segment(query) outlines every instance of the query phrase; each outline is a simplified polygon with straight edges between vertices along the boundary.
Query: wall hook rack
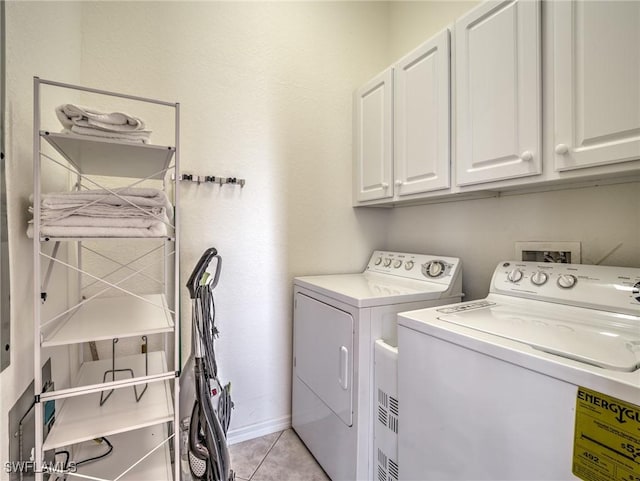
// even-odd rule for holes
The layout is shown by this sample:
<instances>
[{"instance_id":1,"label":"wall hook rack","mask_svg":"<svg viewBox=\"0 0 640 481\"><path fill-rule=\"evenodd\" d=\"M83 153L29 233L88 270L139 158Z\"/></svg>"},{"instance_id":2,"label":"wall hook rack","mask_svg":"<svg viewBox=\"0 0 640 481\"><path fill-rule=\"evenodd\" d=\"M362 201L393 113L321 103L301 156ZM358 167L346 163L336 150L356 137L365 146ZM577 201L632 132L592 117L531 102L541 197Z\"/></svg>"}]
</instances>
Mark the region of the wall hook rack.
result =
<instances>
[{"instance_id":1,"label":"wall hook rack","mask_svg":"<svg viewBox=\"0 0 640 481\"><path fill-rule=\"evenodd\" d=\"M220 185L227 184L238 185L243 188L246 182L245 179L241 179L236 177L224 177L208 175L196 175L188 173L178 175L178 180L183 181L187 181L199 183L215 183Z\"/></svg>"}]
</instances>

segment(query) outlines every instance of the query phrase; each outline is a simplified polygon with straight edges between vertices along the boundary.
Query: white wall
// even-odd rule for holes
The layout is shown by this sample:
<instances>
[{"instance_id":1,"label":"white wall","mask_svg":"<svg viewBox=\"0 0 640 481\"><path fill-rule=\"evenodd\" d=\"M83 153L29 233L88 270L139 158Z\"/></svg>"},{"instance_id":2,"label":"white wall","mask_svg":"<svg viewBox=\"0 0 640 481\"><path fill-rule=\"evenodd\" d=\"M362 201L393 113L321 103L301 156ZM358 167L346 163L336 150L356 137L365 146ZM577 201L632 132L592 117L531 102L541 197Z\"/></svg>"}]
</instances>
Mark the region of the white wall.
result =
<instances>
[{"instance_id":1,"label":"white wall","mask_svg":"<svg viewBox=\"0 0 640 481\"><path fill-rule=\"evenodd\" d=\"M75 2L27 2L7 1L6 6L6 67L7 131L6 135L7 161L7 193L11 288L11 365L0 374L0 460L4 463L8 458L8 411L33 379L33 293L32 284L33 260L32 241L26 237L28 197L33 190L32 165L33 75L69 82L78 82L80 73L80 4ZM54 169L46 171L45 178L49 189L61 188L66 185L66 175ZM64 357L57 360L61 382L69 381L65 371L68 362ZM65 289L60 289L57 296L51 296L50 307L58 298L62 304L66 303ZM50 97L45 103L49 119L53 114L54 98ZM8 479L8 475L2 470L1 479Z\"/></svg>"},{"instance_id":2,"label":"white wall","mask_svg":"<svg viewBox=\"0 0 640 481\"><path fill-rule=\"evenodd\" d=\"M413 1L397 0L391 0L389 12L389 56L388 63L394 62L446 27L454 24L455 20L479 3L479 1L445 0Z\"/></svg>"},{"instance_id":3,"label":"white wall","mask_svg":"<svg viewBox=\"0 0 640 481\"><path fill-rule=\"evenodd\" d=\"M389 215L387 248L391 250L426 252L459 257L463 260L463 288L468 300L486 296L493 270L500 260L513 258L515 241L578 241L582 243L583 263L602 262L609 265L640 267L640 184L632 183L543 193L507 196L496 198L392 209ZM441 1L437 2L390 2L390 64L442 29L475 5L476 2Z\"/></svg>"},{"instance_id":4,"label":"white wall","mask_svg":"<svg viewBox=\"0 0 640 481\"><path fill-rule=\"evenodd\" d=\"M463 267L463 290L468 300L484 297L487 293L492 273L499 261L514 258L515 241L581 241L583 263L590 264L601 262L606 265L640 267L640 183L625 184L541 193L509 196L451 203L398 208L393 211L389 223L389 249L404 251L431 252L462 258Z\"/></svg>"},{"instance_id":5,"label":"white wall","mask_svg":"<svg viewBox=\"0 0 640 481\"><path fill-rule=\"evenodd\" d=\"M223 377L232 381L235 407L232 420L232 437L238 439L288 424L290 415L291 307L292 276L303 274L362 270L372 249L384 246L386 211L351 209L351 92L372 73L385 67L387 40L387 4L351 2L87 2L83 4L83 82L88 85L181 102L182 172L246 178L246 187L182 184L182 277L184 282L205 247L216 246L224 259L222 279L216 293L218 323L222 334L217 346ZM189 337L190 307L183 289L183 339Z\"/></svg>"}]
</instances>

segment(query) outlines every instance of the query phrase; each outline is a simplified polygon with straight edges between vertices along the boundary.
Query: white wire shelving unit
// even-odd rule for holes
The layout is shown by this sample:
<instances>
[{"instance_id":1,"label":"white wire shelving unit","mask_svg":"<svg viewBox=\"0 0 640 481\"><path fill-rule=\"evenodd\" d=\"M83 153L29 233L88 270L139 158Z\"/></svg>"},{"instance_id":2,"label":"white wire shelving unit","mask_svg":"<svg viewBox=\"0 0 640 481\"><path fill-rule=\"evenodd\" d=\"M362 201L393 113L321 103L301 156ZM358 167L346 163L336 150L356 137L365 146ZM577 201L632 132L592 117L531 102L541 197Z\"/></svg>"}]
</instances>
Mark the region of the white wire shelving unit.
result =
<instances>
[{"instance_id":1,"label":"white wire shelving unit","mask_svg":"<svg viewBox=\"0 0 640 481\"><path fill-rule=\"evenodd\" d=\"M35 449L36 481L62 479L178 481L180 477L179 441L176 435L179 425L179 374L180 368L178 183L179 161L180 104L46 80L34 76L33 182L34 333ZM52 162L77 179L74 188L104 189L116 196L121 188L134 187L149 181L159 182L165 192L172 194L173 216L168 217L166 234L158 237L54 237L42 234L40 223L43 162ZM133 143L70 133L59 133L41 129L42 86L114 99L137 102L174 109L174 146ZM45 392L40 368L44 359L43 349L67 349L70 358L77 356L77 375L68 383L60 383ZM76 283L64 309L51 315L42 307L48 300L53 267L67 271L66 278ZM93 441L107 436L113 446L111 455L63 473L47 464L52 452L68 451L71 462L97 457L104 448ZM119 352L120 340L141 342L139 353ZM55 419L48 430L45 426L45 403L55 401ZM96 359L95 342L110 344L111 357ZM123 243L135 246L136 258L122 259L130 250L117 248ZM104 182L111 177L125 184L111 189ZM138 286L154 286L154 293L139 291ZM108 265L108 272L96 272L96 257L102 270ZM84 263L86 256L93 256L94 264ZM86 355L88 342L91 347L91 356Z\"/></svg>"}]
</instances>

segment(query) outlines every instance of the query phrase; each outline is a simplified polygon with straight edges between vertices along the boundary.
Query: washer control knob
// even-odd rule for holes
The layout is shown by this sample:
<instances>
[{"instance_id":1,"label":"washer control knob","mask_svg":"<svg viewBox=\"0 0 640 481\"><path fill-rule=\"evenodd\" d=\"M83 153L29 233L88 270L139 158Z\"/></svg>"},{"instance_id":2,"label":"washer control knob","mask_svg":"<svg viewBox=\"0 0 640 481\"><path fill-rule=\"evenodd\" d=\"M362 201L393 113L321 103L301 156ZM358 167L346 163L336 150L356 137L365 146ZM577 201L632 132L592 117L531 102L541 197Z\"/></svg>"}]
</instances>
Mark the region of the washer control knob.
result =
<instances>
[{"instance_id":1,"label":"washer control knob","mask_svg":"<svg viewBox=\"0 0 640 481\"><path fill-rule=\"evenodd\" d=\"M396 268L396 269L401 267L402 266L402 262L401 260L397 260L393 263L393 267Z\"/></svg>"},{"instance_id":2,"label":"washer control knob","mask_svg":"<svg viewBox=\"0 0 640 481\"><path fill-rule=\"evenodd\" d=\"M542 271L538 271L532 275L531 280L532 283L537 286L541 286L546 283L548 279L548 275L544 272Z\"/></svg>"},{"instance_id":3,"label":"washer control knob","mask_svg":"<svg viewBox=\"0 0 640 481\"><path fill-rule=\"evenodd\" d=\"M411 260L405 262L405 269L407 270L411 270L414 266L414 262Z\"/></svg>"},{"instance_id":4,"label":"washer control knob","mask_svg":"<svg viewBox=\"0 0 640 481\"><path fill-rule=\"evenodd\" d=\"M557 283L560 288L568 289L574 287L577 282L577 278L573 275L569 274L563 274L558 277Z\"/></svg>"},{"instance_id":5,"label":"washer control knob","mask_svg":"<svg viewBox=\"0 0 640 481\"><path fill-rule=\"evenodd\" d=\"M427 277L436 278L443 274L445 267L442 261L430 261L422 265L422 273Z\"/></svg>"},{"instance_id":6,"label":"washer control knob","mask_svg":"<svg viewBox=\"0 0 640 481\"><path fill-rule=\"evenodd\" d=\"M632 290L632 295L635 299L636 301L640 302L640 282L637 282L634 286Z\"/></svg>"},{"instance_id":7,"label":"washer control knob","mask_svg":"<svg viewBox=\"0 0 640 481\"><path fill-rule=\"evenodd\" d=\"M375 264L376 266L381 264L382 260L382 257L378 257L377 259L376 257Z\"/></svg>"},{"instance_id":8,"label":"washer control knob","mask_svg":"<svg viewBox=\"0 0 640 481\"><path fill-rule=\"evenodd\" d=\"M509 282L515 283L519 282L522 278L523 277L523 273L520 269L516 268L507 273L507 278Z\"/></svg>"},{"instance_id":9,"label":"washer control knob","mask_svg":"<svg viewBox=\"0 0 640 481\"><path fill-rule=\"evenodd\" d=\"M386 258L384 261L384 267L388 267L390 266L392 261L391 258Z\"/></svg>"}]
</instances>

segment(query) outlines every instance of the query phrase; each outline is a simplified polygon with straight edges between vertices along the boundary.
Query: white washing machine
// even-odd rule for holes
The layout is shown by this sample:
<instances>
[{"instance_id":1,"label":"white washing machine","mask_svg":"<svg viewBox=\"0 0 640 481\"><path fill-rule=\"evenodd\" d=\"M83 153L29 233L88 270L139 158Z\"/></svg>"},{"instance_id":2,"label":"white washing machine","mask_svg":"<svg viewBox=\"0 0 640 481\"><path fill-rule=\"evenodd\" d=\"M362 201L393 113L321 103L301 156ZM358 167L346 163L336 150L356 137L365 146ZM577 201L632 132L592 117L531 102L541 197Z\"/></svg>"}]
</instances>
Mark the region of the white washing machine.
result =
<instances>
[{"instance_id":1,"label":"white washing machine","mask_svg":"<svg viewBox=\"0 0 640 481\"><path fill-rule=\"evenodd\" d=\"M396 341L396 320L398 312L457 302L461 299L461 264L459 259L426 255L375 251L363 273L299 277L294 279L294 339L292 421L293 428L332 480L372 480L373 372L374 342L381 337L393 345Z\"/></svg>"},{"instance_id":2,"label":"white washing machine","mask_svg":"<svg viewBox=\"0 0 640 481\"><path fill-rule=\"evenodd\" d=\"M398 321L398 389L402 405L399 436L400 480L525 480L544 480L635 481L640 479L640 268L629 268L524 262L501 262L495 270L487 299L400 314Z\"/></svg>"}]
</instances>

